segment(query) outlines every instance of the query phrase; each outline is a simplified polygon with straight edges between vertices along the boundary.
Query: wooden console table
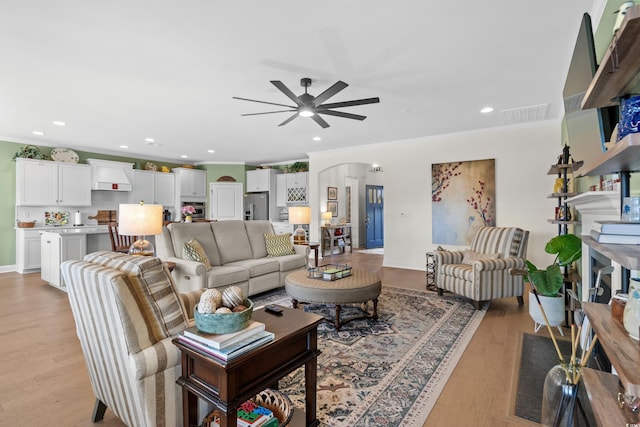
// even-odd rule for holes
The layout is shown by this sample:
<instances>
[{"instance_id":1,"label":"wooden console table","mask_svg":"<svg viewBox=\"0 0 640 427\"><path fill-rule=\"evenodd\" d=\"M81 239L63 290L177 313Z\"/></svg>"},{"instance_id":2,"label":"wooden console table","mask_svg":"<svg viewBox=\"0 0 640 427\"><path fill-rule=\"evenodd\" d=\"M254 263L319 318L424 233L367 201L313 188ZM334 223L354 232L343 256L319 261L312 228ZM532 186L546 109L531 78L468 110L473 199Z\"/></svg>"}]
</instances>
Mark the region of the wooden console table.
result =
<instances>
[{"instance_id":1,"label":"wooden console table","mask_svg":"<svg viewBox=\"0 0 640 427\"><path fill-rule=\"evenodd\" d=\"M304 365L305 369L305 389L306 397L305 426L319 426L316 414L317 357L321 353L317 348L317 325L323 320L321 316L283 307L283 315L275 315L265 312L264 308L254 311L252 319L264 323L266 330L275 333L275 338L272 342L224 364L215 360L206 354L176 339L172 342L182 351L182 376L176 381L183 389L183 427L194 427L200 425L198 417L198 397L213 405L221 412L220 427L237 426L237 408L244 402L252 398L262 390L277 385L278 380Z\"/></svg>"}]
</instances>

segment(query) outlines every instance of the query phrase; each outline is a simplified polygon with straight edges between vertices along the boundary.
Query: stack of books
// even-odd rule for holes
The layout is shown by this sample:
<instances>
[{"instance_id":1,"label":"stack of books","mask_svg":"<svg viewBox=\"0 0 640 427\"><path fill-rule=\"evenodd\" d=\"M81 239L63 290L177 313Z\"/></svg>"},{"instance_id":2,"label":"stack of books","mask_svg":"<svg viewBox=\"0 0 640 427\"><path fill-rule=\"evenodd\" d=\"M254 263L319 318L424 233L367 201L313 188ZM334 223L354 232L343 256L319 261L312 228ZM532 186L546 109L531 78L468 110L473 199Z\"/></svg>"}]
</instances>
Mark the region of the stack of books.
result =
<instances>
[{"instance_id":1,"label":"stack of books","mask_svg":"<svg viewBox=\"0 0 640 427\"><path fill-rule=\"evenodd\" d=\"M606 221L594 221L592 227L590 234L591 238L600 243L609 244L626 244L630 245L635 244L640 244L640 222Z\"/></svg>"},{"instance_id":2,"label":"stack of books","mask_svg":"<svg viewBox=\"0 0 640 427\"><path fill-rule=\"evenodd\" d=\"M196 326L191 327L185 330L178 336L178 340L204 352L223 362L231 360L249 351L259 347L273 340L274 334L265 330L264 322L251 321L247 327L239 331L226 334L210 334L199 331Z\"/></svg>"},{"instance_id":3,"label":"stack of books","mask_svg":"<svg viewBox=\"0 0 640 427\"><path fill-rule=\"evenodd\" d=\"M258 405L254 402L250 400L243 403L237 411L237 426L242 427L278 427L280 423L272 411L267 408ZM216 410L203 420L202 427L220 427L220 419L218 411Z\"/></svg>"}]
</instances>

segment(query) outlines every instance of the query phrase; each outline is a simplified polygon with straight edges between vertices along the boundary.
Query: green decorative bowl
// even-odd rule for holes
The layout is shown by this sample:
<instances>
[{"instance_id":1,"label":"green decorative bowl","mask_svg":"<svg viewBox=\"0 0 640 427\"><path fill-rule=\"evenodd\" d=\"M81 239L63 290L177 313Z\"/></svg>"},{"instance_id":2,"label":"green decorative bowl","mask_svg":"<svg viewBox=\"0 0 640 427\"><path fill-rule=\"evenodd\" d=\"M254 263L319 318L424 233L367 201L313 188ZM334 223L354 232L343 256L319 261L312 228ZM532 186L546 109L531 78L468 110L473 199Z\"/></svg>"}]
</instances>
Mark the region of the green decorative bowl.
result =
<instances>
[{"instance_id":1,"label":"green decorative bowl","mask_svg":"<svg viewBox=\"0 0 640 427\"><path fill-rule=\"evenodd\" d=\"M238 331L247 327L251 319L253 310L253 302L246 298L243 303L247 308L246 310L239 312L220 314L213 313L209 314L204 314L199 312L196 305L194 309L194 316L196 327L202 332L214 334L224 334Z\"/></svg>"}]
</instances>

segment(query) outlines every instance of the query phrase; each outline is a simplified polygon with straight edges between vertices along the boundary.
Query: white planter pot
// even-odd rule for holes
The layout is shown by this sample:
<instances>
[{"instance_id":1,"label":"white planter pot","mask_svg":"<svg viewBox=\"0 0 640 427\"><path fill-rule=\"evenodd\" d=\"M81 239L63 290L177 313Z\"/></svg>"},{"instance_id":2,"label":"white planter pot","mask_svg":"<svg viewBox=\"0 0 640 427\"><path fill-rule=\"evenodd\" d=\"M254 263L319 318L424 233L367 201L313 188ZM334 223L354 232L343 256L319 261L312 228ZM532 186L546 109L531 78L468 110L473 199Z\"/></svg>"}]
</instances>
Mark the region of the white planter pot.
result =
<instances>
[{"instance_id":1,"label":"white planter pot","mask_svg":"<svg viewBox=\"0 0 640 427\"><path fill-rule=\"evenodd\" d=\"M558 328L562 336L563 334L562 328L560 326L564 320L565 314L565 302L563 293L555 297L538 296L543 307L545 313L549 322L549 326ZM536 299L535 295L531 292L529 292L529 313L535 324L535 332L537 332L541 327L546 326L546 323Z\"/></svg>"}]
</instances>

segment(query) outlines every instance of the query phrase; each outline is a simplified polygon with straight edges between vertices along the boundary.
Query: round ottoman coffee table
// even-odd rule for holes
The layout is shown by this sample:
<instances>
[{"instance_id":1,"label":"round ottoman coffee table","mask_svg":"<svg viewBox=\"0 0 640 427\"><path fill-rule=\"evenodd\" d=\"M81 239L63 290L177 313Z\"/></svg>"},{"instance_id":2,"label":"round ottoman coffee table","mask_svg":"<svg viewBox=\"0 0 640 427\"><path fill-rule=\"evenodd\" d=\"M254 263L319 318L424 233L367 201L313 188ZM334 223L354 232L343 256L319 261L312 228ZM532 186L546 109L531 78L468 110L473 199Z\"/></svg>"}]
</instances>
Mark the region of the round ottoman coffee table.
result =
<instances>
[{"instance_id":1,"label":"round ottoman coffee table","mask_svg":"<svg viewBox=\"0 0 640 427\"><path fill-rule=\"evenodd\" d=\"M287 275L285 279L285 286L286 292L292 299L293 308L297 308L299 302L306 303L335 304L335 318L334 323L336 330L340 330L342 326L352 320L363 317L354 317L342 322L340 318L341 305L362 303L362 309L365 315L377 320L378 316L377 309L378 297L381 292L381 280L376 274L367 271L353 269L351 276L331 281L309 278L307 270L298 270ZM373 301L373 314L367 312L365 303Z\"/></svg>"}]
</instances>

